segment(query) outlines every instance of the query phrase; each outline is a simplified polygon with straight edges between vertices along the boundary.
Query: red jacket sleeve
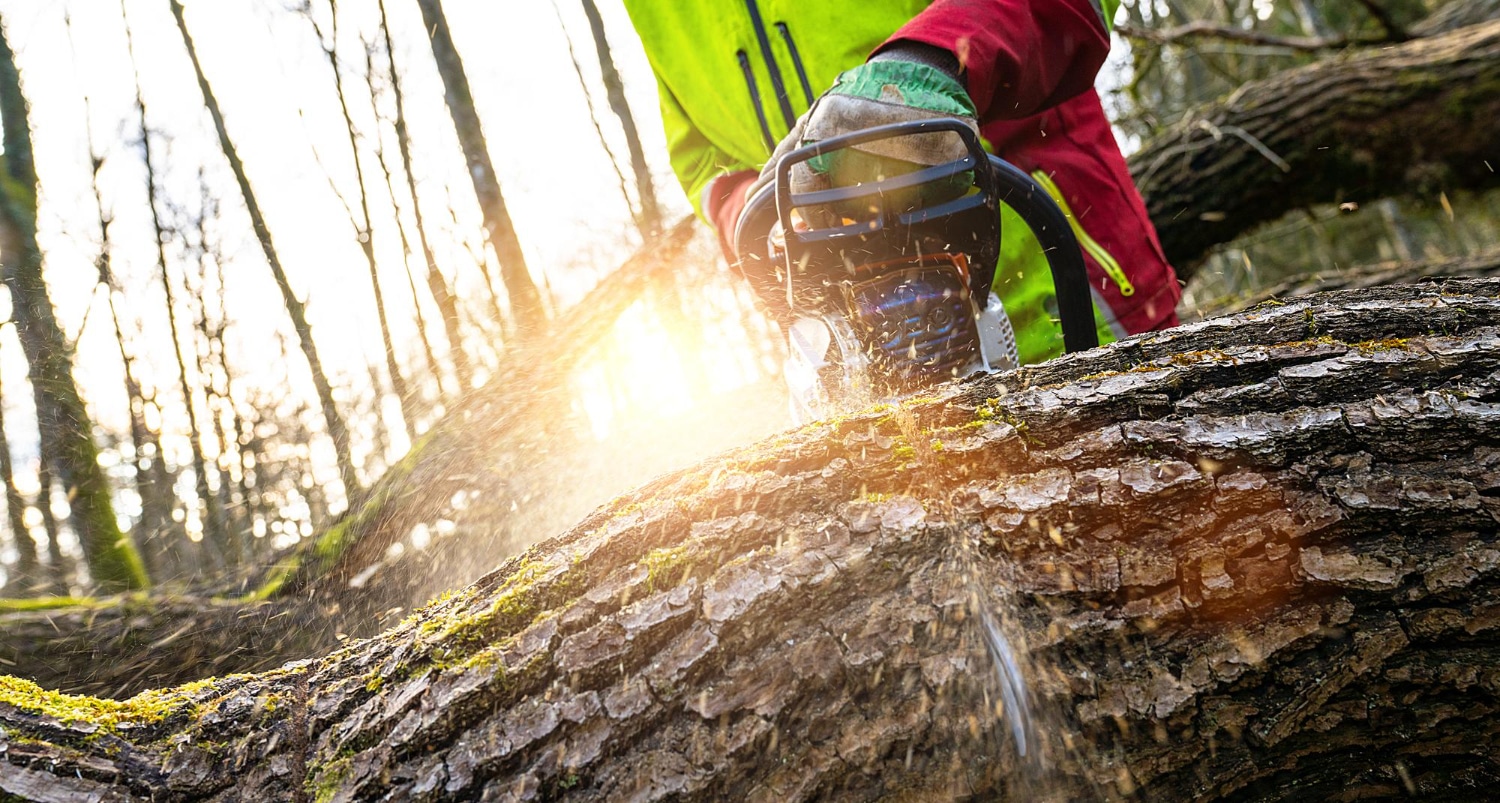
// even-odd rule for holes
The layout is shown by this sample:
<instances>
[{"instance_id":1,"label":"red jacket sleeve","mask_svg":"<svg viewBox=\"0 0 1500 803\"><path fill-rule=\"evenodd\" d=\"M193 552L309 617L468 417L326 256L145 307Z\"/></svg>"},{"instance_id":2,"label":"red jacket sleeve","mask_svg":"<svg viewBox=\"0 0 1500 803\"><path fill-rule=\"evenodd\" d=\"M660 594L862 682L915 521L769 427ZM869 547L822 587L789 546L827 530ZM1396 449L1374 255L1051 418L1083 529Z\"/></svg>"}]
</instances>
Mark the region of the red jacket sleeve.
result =
<instances>
[{"instance_id":1,"label":"red jacket sleeve","mask_svg":"<svg viewBox=\"0 0 1500 803\"><path fill-rule=\"evenodd\" d=\"M958 58L970 96L976 104L979 121L1027 117L1061 103L1090 88L1109 50L1109 40L1099 11L1090 0L937 0L895 33L876 52L898 41L918 42L948 50Z\"/></svg>"}]
</instances>

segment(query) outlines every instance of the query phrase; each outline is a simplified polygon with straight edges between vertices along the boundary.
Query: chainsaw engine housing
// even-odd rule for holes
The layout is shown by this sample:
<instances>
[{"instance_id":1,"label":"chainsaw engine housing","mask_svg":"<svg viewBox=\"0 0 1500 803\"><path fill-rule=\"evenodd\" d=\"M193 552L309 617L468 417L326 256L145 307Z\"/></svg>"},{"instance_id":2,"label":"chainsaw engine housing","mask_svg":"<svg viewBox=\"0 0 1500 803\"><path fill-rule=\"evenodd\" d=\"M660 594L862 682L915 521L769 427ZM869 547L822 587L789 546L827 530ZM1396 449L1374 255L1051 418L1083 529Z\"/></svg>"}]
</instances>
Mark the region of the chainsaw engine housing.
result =
<instances>
[{"instance_id":1,"label":"chainsaw engine housing","mask_svg":"<svg viewBox=\"0 0 1500 803\"><path fill-rule=\"evenodd\" d=\"M843 285L853 329L866 350L871 364L885 383L901 390L949 378L972 366L979 357L976 319L963 260L947 254L940 254L933 257L883 265L868 271L869 277Z\"/></svg>"},{"instance_id":2,"label":"chainsaw engine housing","mask_svg":"<svg viewBox=\"0 0 1500 803\"><path fill-rule=\"evenodd\" d=\"M821 377L820 399L839 387L872 387L879 395L897 394L974 370L996 370L1016 366L1014 338L1000 302L990 292L1000 251L1000 206L1001 198L1026 221L1047 253L1056 289L1065 346L1069 352L1098 345L1086 268L1069 220L1029 175L983 151L976 132L957 118L892 124L823 140L785 154L775 166L775 180L749 198L734 236L740 270L788 332L799 375ZM825 175L822 189L793 193L793 169L811 176L805 163L877 140L904 136L957 136L964 142L966 157L935 166L910 165L909 172L849 186L832 186ZM796 325L807 333L827 325L830 334L797 342ZM845 374L855 369L873 374L868 382L855 381ZM807 350L808 341L842 347ZM858 356L849 354L849 335L856 341Z\"/></svg>"}]
</instances>

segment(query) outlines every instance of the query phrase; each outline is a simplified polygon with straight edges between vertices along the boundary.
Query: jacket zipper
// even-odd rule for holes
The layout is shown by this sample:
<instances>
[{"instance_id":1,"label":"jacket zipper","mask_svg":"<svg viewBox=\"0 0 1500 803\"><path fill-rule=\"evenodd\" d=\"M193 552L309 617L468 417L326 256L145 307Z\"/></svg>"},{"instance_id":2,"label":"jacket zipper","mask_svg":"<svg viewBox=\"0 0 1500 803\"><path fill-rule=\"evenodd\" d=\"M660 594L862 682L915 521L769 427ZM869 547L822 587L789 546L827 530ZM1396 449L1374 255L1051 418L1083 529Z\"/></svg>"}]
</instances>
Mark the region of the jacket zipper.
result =
<instances>
[{"instance_id":1,"label":"jacket zipper","mask_svg":"<svg viewBox=\"0 0 1500 803\"><path fill-rule=\"evenodd\" d=\"M763 109L761 98L748 55L744 50L738 50L736 56L747 86L752 104L755 110L765 145L769 153L774 151L776 142L771 133L765 113Z\"/></svg>"},{"instance_id":2,"label":"jacket zipper","mask_svg":"<svg viewBox=\"0 0 1500 803\"><path fill-rule=\"evenodd\" d=\"M808 107L812 106L814 98L807 75L798 50L790 33L787 23L778 21L775 26L781 34L793 63L796 72L803 89L806 102Z\"/></svg>"},{"instance_id":3,"label":"jacket zipper","mask_svg":"<svg viewBox=\"0 0 1500 803\"><path fill-rule=\"evenodd\" d=\"M1081 246L1099 265L1104 272L1117 286L1123 298L1133 296L1136 290L1117 260L1100 244L1085 231L1066 203L1061 191L1052 178L1042 171L1038 170L1032 175L1057 202L1067 217Z\"/></svg>"},{"instance_id":4,"label":"jacket zipper","mask_svg":"<svg viewBox=\"0 0 1500 803\"><path fill-rule=\"evenodd\" d=\"M789 97L778 66L774 59L768 34L755 0L745 0L762 56L765 62L774 91L788 130L792 128L796 119L793 113Z\"/></svg>"}]
</instances>

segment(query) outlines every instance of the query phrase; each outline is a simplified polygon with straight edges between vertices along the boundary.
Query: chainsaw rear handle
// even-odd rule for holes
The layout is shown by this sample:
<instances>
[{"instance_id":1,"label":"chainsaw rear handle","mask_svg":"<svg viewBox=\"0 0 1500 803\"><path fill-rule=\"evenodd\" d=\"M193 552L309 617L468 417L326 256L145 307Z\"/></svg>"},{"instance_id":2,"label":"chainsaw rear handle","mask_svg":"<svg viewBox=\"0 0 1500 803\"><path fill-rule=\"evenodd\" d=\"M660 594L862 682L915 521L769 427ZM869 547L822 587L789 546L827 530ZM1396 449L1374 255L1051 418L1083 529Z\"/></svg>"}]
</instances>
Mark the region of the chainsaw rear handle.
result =
<instances>
[{"instance_id":1,"label":"chainsaw rear handle","mask_svg":"<svg viewBox=\"0 0 1500 803\"><path fill-rule=\"evenodd\" d=\"M1050 195L1026 172L991 154L988 159L997 185L1002 192L1000 199L1016 211L1033 233L1046 256L1053 280L1066 353L1096 348L1100 344L1094 318L1094 308L1087 270L1081 246L1066 215Z\"/></svg>"},{"instance_id":2,"label":"chainsaw rear handle","mask_svg":"<svg viewBox=\"0 0 1500 803\"><path fill-rule=\"evenodd\" d=\"M1069 220L1047 192L1027 173L984 150L975 131L955 117L888 124L821 140L785 154L775 166L774 197L786 244L789 264L797 264L809 250L836 248L840 242L866 241L872 238L899 236L900 229L951 216L963 218L983 208L993 221L996 242L985 256L992 271L998 255L999 201L1009 205L1031 229L1048 261L1056 295L1065 350L1073 353L1098 346L1098 338L1086 264ZM791 192L791 169L796 165L845 148L889 138L947 132L960 136L968 153L963 158L879 181L804 193ZM886 194L971 172L979 193L908 211L891 209L886 202ZM872 220L820 229L795 230L791 217L793 209L866 199L879 214ZM755 199L764 203L764 193Z\"/></svg>"}]
</instances>

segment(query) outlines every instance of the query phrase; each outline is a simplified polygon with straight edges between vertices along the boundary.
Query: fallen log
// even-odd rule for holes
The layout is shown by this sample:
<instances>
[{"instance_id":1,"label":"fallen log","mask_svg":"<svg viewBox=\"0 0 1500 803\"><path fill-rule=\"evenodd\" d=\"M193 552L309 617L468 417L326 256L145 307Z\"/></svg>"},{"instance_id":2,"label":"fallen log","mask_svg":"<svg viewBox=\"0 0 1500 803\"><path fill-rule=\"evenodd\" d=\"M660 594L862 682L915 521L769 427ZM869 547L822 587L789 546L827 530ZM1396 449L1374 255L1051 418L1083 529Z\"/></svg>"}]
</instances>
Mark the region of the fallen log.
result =
<instances>
[{"instance_id":1,"label":"fallen log","mask_svg":"<svg viewBox=\"0 0 1500 803\"><path fill-rule=\"evenodd\" d=\"M1242 311L1258 305L1327 291L1372 288L1459 277L1482 278L1500 274L1500 250L1493 250L1471 255L1420 260L1399 260L1299 275L1253 293L1217 299L1193 308L1178 310L1183 320L1196 321Z\"/></svg>"},{"instance_id":2,"label":"fallen log","mask_svg":"<svg viewBox=\"0 0 1500 803\"><path fill-rule=\"evenodd\" d=\"M1168 258L1186 282L1212 248L1290 211L1318 204L1361 201L1402 194L1436 196L1439 191L1496 188L1500 137L1492 122L1500 117L1500 21L1491 20L1399 44L1327 59L1245 85L1223 100L1196 110L1151 140L1128 161ZM1446 31L1447 15L1435 20L1431 30Z\"/></svg>"},{"instance_id":3,"label":"fallen log","mask_svg":"<svg viewBox=\"0 0 1500 803\"><path fill-rule=\"evenodd\" d=\"M1018 371L944 386L928 396L817 424L654 482L375 638L264 674L234 676L117 701L55 695L15 679L0 680L0 791L19 799L290 800L886 799L1144 797L1154 800L1424 797L1483 799L1500 778L1500 527L1500 280L1478 280L1329 293L1137 338Z\"/></svg>"}]
</instances>

